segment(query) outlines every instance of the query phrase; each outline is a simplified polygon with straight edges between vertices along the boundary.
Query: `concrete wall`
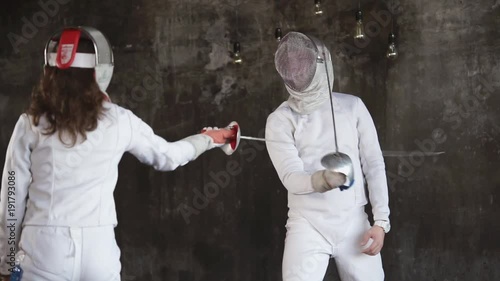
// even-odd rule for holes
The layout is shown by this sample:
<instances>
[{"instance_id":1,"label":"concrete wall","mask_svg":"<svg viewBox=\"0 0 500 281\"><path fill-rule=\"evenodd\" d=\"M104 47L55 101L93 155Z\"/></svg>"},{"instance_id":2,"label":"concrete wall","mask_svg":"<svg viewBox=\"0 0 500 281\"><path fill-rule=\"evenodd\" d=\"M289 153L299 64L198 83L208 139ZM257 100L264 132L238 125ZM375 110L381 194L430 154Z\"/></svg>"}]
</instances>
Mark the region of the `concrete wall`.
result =
<instances>
[{"instance_id":1,"label":"concrete wall","mask_svg":"<svg viewBox=\"0 0 500 281\"><path fill-rule=\"evenodd\" d=\"M177 140L209 125L223 126L237 119L246 135L262 135L267 115L288 96L273 66L273 54L277 44L274 38L274 29L279 25L285 32L295 30L315 35L327 43L335 59L335 90L357 95L363 98L374 118L383 150L406 150L412 157L386 158L390 190L393 229L386 239L383 257L387 280L500 280L500 231L499 120L500 1L496 0L466 1L362 1L368 40L361 43L352 40L356 1L324 1L324 16L318 17L313 14L313 1L250 1L246 0L186 1L175 0L111 1L44 0L38 1L11 1L3 4L0 20L0 160L4 161L5 151L15 122L28 103L31 90L41 74L43 45L51 33L65 25L91 25L106 33L114 47L116 70L109 92L114 101L132 110L168 140ZM286 192L275 173L264 146L259 143L243 142L240 151L229 157L216 149L201 156L198 160L169 173L156 172L127 154L120 164L120 179L115 193L119 218L116 234L122 253L122 280L170 280L174 281L217 280L259 281L280 280L286 216ZM389 14L394 15L394 30L398 36L399 58L393 62L386 59L387 37L392 27ZM233 65L227 51L235 40L241 41L244 64ZM339 280L332 262L325 280ZM445 151L445 155L422 158L422 152ZM205 187L211 192L208 200L202 195Z\"/></svg>"}]
</instances>

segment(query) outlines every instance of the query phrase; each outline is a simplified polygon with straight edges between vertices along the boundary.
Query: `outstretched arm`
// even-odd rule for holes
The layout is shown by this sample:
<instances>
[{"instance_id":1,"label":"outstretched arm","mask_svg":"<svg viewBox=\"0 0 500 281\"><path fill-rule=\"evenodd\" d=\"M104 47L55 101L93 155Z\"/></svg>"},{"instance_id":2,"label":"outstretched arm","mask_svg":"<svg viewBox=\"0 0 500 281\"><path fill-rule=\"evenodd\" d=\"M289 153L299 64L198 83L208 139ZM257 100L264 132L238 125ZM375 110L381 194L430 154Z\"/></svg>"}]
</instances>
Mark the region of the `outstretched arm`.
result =
<instances>
[{"instance_id":1,"label":"outstretched arm","mask_svg":"<svg viewBox=\"0 0 500 281\"><path fill-rule=\"evenodd\" d=\"M166 171L170 171L189 162L194 160L204 152L226 142L227 139L231 137L232 133L228 130L222 129L203 133L190 136L175 142L169 142L159 136L155 135L151 127L131 112L127 111L129 118L131 133L131 137L130 142L126 150L131 153L143 163L153 166L157 170Z\"/></svg>"}]
</instances>

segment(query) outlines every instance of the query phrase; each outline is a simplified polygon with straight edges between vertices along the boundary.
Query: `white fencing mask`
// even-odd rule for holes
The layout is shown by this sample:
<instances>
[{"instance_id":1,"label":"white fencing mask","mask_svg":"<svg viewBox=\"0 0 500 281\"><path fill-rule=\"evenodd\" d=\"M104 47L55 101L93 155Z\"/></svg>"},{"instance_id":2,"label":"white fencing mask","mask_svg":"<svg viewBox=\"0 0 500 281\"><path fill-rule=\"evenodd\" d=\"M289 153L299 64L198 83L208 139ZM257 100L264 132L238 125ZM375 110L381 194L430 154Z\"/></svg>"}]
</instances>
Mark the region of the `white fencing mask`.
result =
<instances>
[{"instance_id":1,"label":"white fencing mask","mask_svg":"<svg viewBox=\"0 0 500 281\"><path fill-rule=\"evenodd\" d=\"M98 30L91 27L79 26L77 27L67 27L51 36L45 47L45 65L59 68L60 69L66 69L71 67L76 68L95 68L96 81L99 86L100 90L106 94L106 90L112 78L114 66L114 59L112 49L106 37ZM95 54L83 53L78 53L77 51L80 38L84 38L93 42Z\"/></svg>"},{"instance_id":2,"label":"white fencing mask","mask_svg":"<svg viewBox=\"0 0 500 281\"><path fill-rule=\"evenodd\" d=\"M290 97L287 102L293 110L300 114L309 114L318 108L325 102L329 100L329 95L333 86L334 77L333 68L330 52L322 42L315 38L298 32L290 32L282 38L275 54L275 65L278 72L282 78L289 93ZM328 78L330 81L330 86L328 83Z\"/></svg>"}]
</instances>

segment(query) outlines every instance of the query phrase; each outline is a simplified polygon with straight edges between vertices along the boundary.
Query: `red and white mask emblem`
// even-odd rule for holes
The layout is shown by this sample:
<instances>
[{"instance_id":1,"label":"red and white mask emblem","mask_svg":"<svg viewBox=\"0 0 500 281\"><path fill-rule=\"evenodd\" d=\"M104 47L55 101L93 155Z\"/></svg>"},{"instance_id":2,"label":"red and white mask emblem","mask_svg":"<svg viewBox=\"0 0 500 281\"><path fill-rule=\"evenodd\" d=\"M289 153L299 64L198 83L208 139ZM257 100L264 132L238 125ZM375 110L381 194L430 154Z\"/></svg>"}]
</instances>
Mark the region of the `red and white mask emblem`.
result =
<instances>
[{"instance_id":1,"label":"red and white mask emblem","mask_svg":"<svg viewBox=\"0 0 500 281\"><path fill-rule=\"evenodd\" d=\"M63 44L61 47L61 54L60 52L61 59L61 63L63 64L67 64L71 59L73 54L74 44Z\"/></svg>"},{"instance_id":2,"label":"red and white mask emblem","mask_svg":"<svg viewBox=\"0 0 500 281\"><path fill-rule=\"evenodd\" d=\"M59 46L57 52L57 57L56 59L57 67L61 69L66 69L70 67L74 61L80 37L81 31L73 29L63 31L61 35L59 42Z\"/></svg>"}]
</instances>

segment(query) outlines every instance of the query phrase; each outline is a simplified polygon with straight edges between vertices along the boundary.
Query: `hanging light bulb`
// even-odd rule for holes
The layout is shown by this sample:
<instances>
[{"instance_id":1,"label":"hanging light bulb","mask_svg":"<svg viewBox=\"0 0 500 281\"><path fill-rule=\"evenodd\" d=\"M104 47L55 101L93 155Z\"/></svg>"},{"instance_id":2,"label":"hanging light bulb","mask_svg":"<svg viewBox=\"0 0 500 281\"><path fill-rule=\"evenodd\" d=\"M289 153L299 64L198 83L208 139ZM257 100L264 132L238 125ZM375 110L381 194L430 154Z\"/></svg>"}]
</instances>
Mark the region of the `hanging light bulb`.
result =
<instances>
[{"instance_id":1,"label":"hanging light bulb","mask_svg":"<svg viewBox=\"0 0 500 281\"><path fill-rule=\"evenodd\" d=\"M280 41L282 38L282 32L281 28L276 28L275 33L275 37L277 42L281 42Z\"/></svg>"},{"instance_id":2,"label":"hanging light bulb","mask_svg":"<svg viewBox=\"0 0 500 281\"><path fill-rule=\"evenodd\" d=\"M240 43L237 41L236 41L233 46L233 63L236 64L241 64L242 62L242 58L240 52Z\"/></svg>"},{"instance_id":3,"label":"hanging light bulb","mask_svg":"<svg viewBox=\"0 0 500 281\"><path fill-rule=\"evenodd\" d=\"M318 15L322 15L323 13L321 5L321 1L319 0L315 0L315 14Z\"/></svg>"},{"instance_id":4,"label":"hanging light bulb","mask_svg":"<svg viewBox=\"0 0 500 281\"><path fill-rule=\"evenodd\" d=\"M356 13L356 24L354 38L357 39L363 39L365 35L364 35L363 16L362 12L359 8Z\"/></svg>"},{"instance_id":5,"label":"hanging light bulb","mask_svg":"<svg viewBox=\"0 0 500 281\"><path fill-rule=\"evenodd\" d=\"M398 52L396 47L395 40L396 38L394 33L392 31L389 35L388 43L389 43L386 55L387 58L393 60L397 58L398 54Z\"/></svg>"}]
</instances>

